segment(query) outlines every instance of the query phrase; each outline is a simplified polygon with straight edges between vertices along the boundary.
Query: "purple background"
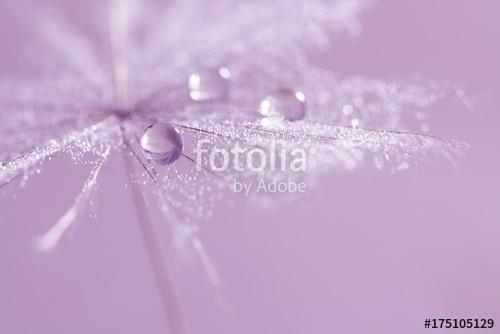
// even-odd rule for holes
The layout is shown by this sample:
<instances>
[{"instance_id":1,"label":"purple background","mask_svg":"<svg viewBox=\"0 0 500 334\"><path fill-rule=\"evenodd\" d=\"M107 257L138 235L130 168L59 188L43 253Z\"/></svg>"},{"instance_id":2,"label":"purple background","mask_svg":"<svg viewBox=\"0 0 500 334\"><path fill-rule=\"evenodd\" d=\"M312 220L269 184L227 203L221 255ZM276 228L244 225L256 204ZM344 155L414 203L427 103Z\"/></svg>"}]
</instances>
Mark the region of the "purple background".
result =
<instances>
[{"instance_id":1,"label":"purple background","mask_svg":"<svg viewBox=\"0 0 500 334\"><path fill-rule=\"evenodd\" d=\"M433 117L432 133L466 140L472 147L456 168L446 165L429 164L397 174L366 169L352 174L333 174L317 189L308 193L300 202L271 212L257 210L242 202L230 207L221 204L210 222L204 224L200 236L219 269L223 282L220 292L212 289L197 266L176 266L176 281L192 333L425 333L423 319L436 317L494 318L500 327L500 141L498 103L500 83L500 5L498 1L442 0L408 1L382 0L362 16L363 33L357 41L339 40L334 52L324 58L339 73L391 78L419 72L429 77L460 82L475 98L477 110L466 111L456 106L438 109ZM86 176L89 168L74 166L63 156L46 165L43 175L34 178L16 199L3 198L0 203L0 333L165 333L167 329L160 301L136 221L122 165L117 160L107 166L101 178L98 218L82 219L73 236L64 240L59 249L48 255L35 253L31 244L69 206ZM1 69L5 72L14 63L16 28L7 28L8 20L0 25L2 44ZM493 330L466 330L471 333ZM77 8L65 4L69 11Z\"/></svg>"}]
</instances>

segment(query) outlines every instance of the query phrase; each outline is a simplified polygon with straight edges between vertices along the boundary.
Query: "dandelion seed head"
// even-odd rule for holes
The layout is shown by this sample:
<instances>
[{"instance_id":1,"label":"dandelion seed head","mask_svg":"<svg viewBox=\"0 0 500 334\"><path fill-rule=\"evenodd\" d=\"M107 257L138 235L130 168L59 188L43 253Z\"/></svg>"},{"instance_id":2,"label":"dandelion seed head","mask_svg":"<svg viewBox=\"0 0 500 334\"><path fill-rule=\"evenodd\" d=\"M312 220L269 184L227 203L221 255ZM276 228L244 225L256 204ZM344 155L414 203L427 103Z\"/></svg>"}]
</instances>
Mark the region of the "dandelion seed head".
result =
<instances>
[{"instance_id":1,"label":"dandelion seed head","mask_svg":"<svg viewBox=\"0 0 500 334\"><path fill-rule=\"evenodd\" d=\"M34 19L38 36L32 46L40 48L41 75L0 83L0 187L17 178L27 179L43 167L43 163L56 154L69 154L74 162L90 165L91 174L72 207L40 241L41 249L53 248L87 205L98 183L98 175L110 152L125 152L136 164L131 180L142 185L153 196L166 220L188 227L189 235L195 235L199 221L210 217L236 177L242 181L271 180L316 183L323 174L339 171L351 171L366 165L390 171L404 170L423 160L454 159L465 147L461 143L421 134L412 131L428 132L431 119L428 109L439 101L452 96L464 100L468 97L452 85L419 78L392 80L364 77L347 77L319 65L310 57L310 52L331 47L333 34L361 34L360 14L370 6L370 0L309 1L284 0L274 1L219 1L189 0L160 5L152 2L112 1L97 9L99 19L95 29L105 42L95 41L54 11L45 10ZM277 168L258 173L251 170L237 171L232 163L225 171L214 172L210 166L224 164L222 157L196 156L196 146L202 140L208 147L231 151L237 143L246 152L258 148L280 157L281 149L289 152L299 148L307 152L307 172L290 172L281 168L285 163L278 159ZM212 268L197 241L190 241L207 268ZM275 195L267 194L253 199L266 203L275 203ZM282 194L283 198L295 199L296 194Z\"/></svg>"}]
</instances>

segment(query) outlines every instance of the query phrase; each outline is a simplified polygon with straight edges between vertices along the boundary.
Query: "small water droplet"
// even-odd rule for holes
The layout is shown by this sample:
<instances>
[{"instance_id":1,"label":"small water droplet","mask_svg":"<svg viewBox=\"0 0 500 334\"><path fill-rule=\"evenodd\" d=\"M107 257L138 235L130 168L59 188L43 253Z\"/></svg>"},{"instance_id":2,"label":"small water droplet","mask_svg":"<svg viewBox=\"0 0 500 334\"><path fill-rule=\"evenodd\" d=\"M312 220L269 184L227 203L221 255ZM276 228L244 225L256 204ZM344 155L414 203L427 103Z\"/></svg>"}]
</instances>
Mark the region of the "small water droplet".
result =
<instances>
[{"instance_id":1,"label":"small water droplet","mask_svg":"<svg viewBox=\"0 0 500 334\"><path fill-rule=\"evenodd\" d=\"M351 120L351 124L352 128L356 129L359 128L359 123L360 123L359 119L355 118Z\"/></svg>"},{"instance_id":2,"label":"small water droplet","mask_svg":"<svg viewBox=\"0 0 500 334\"><path fill-rule=\"evenodd\" d=\"M195 101L202 102L221 100L227 98L229 91L229 84L230 70L224 67L214 69L201 69L194 72L189 76L188 86L190 98Z\"/></svg>"},{"instance_id":3,"label":"small water droplet","mask_svg":"<svg viewBox=\"0 0 500 334\"><path fill-rule=\"evenodd\" d=\"M149 159L156 163L164 165L173 163L175 161L180 157L183 147L183 140L181 135L175 127L168 123L157 122L146 128L140 139L140 144L145 156Z\"/></svg>"},{"instance_id":4,"label":"small water droplet","mask_svg":"<svg viewBox=\"0 0 500 334\"><path fill-rule=\"evenodd\" d=\"M342 111L345 115L349 115L353 113L354 109L352 105L348 104L347 104L343 106Z\"/></svg>"},{"instance_id":5,"label":"small water droplet","mask_svg":"<svg viewBox=\"0 0 500 334\"><path fill-rule=\"evenodd\" d=\"M380 170L382 170L384 167L384 161L380 156L376 156L374 159L374 163L375 167L379 169Z\"/></svg>"},{"instance_id":6,"label":"small water droplet","mask_svg":"<svg viewBox=\"0 0 500 334\"><path fill-rule=\"evenodd\" d=\"M304 118L306 113L305 97L303 93L299 91L295 91L288 88L281 88L273 93L266 96L261 102L259 108L259 113L266 117L281 117L287 120L293 121L296 120L300 120Z\"/></svg>"}]
</instances>

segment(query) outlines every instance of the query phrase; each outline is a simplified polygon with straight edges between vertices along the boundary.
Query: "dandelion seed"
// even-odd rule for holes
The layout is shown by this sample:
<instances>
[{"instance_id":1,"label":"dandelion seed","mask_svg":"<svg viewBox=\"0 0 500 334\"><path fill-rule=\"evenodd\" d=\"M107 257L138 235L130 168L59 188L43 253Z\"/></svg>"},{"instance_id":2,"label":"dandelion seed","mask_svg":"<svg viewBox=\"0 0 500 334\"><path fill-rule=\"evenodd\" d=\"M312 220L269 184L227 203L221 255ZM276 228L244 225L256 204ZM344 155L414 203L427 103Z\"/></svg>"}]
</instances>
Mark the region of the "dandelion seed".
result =
<instances>
[{"instance_id":1,"label":"dandelion seed","mask_svg":"<svg viewBox=\"0 0 500 334\"><path fill-rule=\"evenodd\" d=\"M453 161L467 146L459 142L400 130L407 129L403 115L427 122L417 127L427 132L429 117L416 117L438 100L451 96L465 99L466 94L444 85L410 80L391 81L364 77L344 78L317 65L308 55L308 49L328 47L332 32L360 34L359 14L368 7L365 0L246 1L235 7L230 0L213 1L191 0L175 2L166 7L129 0L112 0L101 12L109 18L108 27L98 27L104 36L109 35L110 50L104 50L54 15L37 16L41 55L47 55L58 67L36 66L46 70L43 77L0 83L0 188L38 172L44 163L56 154L68 153L76 163L89 164L98 160L73 205L37 243L40 250L49 250L55 247L86 207L98 185L98 175L111 152L122 152L141 228L157 279L172 333L185 334L187 330L172 282L168 265L164 260L143 193L147 189L155 196L163 218L173 227L195 225L211 214L235 176L248 179L308 181L312 184L322 175L343 169L350 171L370 160L379 169L397 170L410 168L415 161L445 159ZM237 144L247 149L263 148L279 156L278 147L291 151L300 147L308 153L306 173L289 173L280 168L258 174L249 170L236 174L230 170L215 173L208 165L210 158L195 159L189 155L202 139L210 147L231 150ZM218 285L219 278L206 250L193 232L190 244L213 284ZM275 87L301 87L301 91L285 88L275 91ZM261 196L260 201L269 203L269 199ZM101 56L110 54L111 61Z\"/></svg>"}]
</instances>

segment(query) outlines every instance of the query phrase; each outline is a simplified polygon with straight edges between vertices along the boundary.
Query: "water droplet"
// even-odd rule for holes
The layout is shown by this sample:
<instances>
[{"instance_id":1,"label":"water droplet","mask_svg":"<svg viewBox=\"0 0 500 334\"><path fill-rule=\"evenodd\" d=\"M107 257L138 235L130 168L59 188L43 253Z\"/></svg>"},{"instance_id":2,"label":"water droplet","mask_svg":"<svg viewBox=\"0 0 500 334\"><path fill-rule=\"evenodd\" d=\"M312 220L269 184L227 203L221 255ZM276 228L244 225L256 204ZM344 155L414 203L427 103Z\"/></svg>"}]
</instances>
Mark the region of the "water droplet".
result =
<instances>
[{"instance_id":1,"label":"water droplet","mask_svg":"<svg viewBox=\"0 0 500 334\"><path fill-rule=\"evenodd\" d=\"M291 121L303 119L306 113L305 97L303 93L299 91L295 91L288 88L281 88L273 93L266 96L260 104L259 109L260 114L266 117L276 117L278 116Z\"/></svg>"},{"instance_id":2,"label":"water droplet","mask_svg":"<svg viewBox=\"0 0 500 334\"><path fill-rule=\"evenodd\" d=\"M352 105L348 104L347 104L343 106L342 111L345 115L349 115L353 113L354 109Z\"/></svg>"},{"instance_id":3,"label":"water droplet","mask_svg":"<svg viewBox=\"0 0 500 334\"><path fill-rule=\"evenodd\" d=\"M147 127L140 139L140 144L145 156L149 159L156 163L164 165L173 163L175 161L180 157L183 147L183 142L182 137L178 130L175 127L168 123L157 122Z\"/></svg>"},{"instance_id":4,"label":"water droplet","mask_svg":"<svg viewBox=\"0 0 500 334\"><path fill-rule=\"evenodd\" d=\"M193 72L189 77L188 87L190 98L195 101L200 102L204 102L218 100L222 100L228 97L229 89L229 83L230 71L224 67L216 69L203 69Z\"/></svg>"},{"instance_id":5,"label":"water droplet","mask_svg":"<svg viewBox=\"0 0 500 334\"><path fill-rule=\"evenodd\" d=\"M359 123L360 123L359 119L355 118L351 120L351 124L352 128L356 129L359 128Z\"/></svg>"}]
</instances>

